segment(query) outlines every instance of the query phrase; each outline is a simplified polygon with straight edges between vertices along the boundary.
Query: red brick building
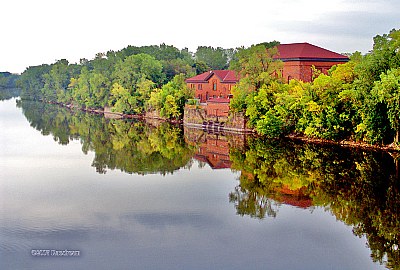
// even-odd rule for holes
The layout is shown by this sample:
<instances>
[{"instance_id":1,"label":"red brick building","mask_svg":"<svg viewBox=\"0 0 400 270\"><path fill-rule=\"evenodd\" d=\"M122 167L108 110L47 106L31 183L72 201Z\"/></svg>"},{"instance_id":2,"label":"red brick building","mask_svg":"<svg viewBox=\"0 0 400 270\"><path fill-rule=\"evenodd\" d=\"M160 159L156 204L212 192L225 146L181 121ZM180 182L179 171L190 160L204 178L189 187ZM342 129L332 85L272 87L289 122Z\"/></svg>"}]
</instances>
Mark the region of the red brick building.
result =
<instances>
[{"instance_id":1,"label":"red brick building","mask_svg":"<svg viewBox=\"0 0 400 270\"><path fill-rule=\"evenodd\" d=\"M288 82L292 79L301 80L305 82L311 82L313 79L313 67L317 70L326 74L329 69L334 65L346 63L349 59L348 57L322 48L308 43L293 43L291 44L282 44L278 45L278 53L274 58L282 61L284 65L281 73L284 80ZM186 80L188 87L195 90L195 97L202 103L207 102L207 114L214 116L227 116L229 109L229 99L231 96L231 89L239 80L238 76L235 71L229 70L212 70L193 77Z\"/></svg>"},{"instance_id":2,"label":"red brick building","mask_svg":"<svg viewBox=\"0 0 400 270\"><path fill-rule=\"evenodd\" d=\"M195 97L200 100L201 104L205 102L211 98L218 98L216 97L226 98L230 96L232 86L236 84L239 81L234 71L228 70L211 70L211 71L203 73L191 78L187 79L186 82L189 88L195 89Z\"/></svg>"},{"instance_id":3,"label":"red brick building","mask_svg":"<svg viewBox=\"0 0 400 270\"><path fill-rule=\"evenodd\" d=\"M295 43L291 44L282 44L278 45L278 55L273 58L283 61L284 65L282 72L283 79L288 82L291 79L301 80L305 82L311 82L313 78L313 66L319 71L326 74L329 69L334 65L343 64L349 61L348 57L316 46L308 43Z\"/></svg>"}]
</instances>

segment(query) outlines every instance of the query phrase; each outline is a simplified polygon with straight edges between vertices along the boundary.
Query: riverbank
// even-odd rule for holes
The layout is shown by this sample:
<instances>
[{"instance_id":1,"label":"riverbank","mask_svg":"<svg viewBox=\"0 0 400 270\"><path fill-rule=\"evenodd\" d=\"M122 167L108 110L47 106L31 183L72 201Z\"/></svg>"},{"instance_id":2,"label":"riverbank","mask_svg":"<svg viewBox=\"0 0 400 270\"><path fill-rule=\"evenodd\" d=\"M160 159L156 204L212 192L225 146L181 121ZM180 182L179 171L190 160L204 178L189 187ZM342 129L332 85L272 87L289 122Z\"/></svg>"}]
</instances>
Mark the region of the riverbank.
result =
<instances>
[{"instance_id":1,"label":"riverbank","mask_svg":"<svg viewBox=\"0 0 400 270\"><path fill-rule=\"evenodd\" d=\"M185 112L191 117L182 119L169 119L161 117L157 112L148 112L145 114L125 114L117 112L112 112L108 106L104 109L84 108L64 103L44 101L42 100L39 102L44 102L65 107L71 110L78 110L99 115L103 115L105 118L114 119L133 119L149 121L150 120L160 122L168 122L174 124L180 124L190 128L201 129L208 132L216 131L217 132L243 134L252 134L257 135L254 129L245 128L246 121L244 120L243 116L237 116L225 119L229 124L234 118L235 125L216 126L214 124L210 125L208 120L206 124L205 123L206 118L199 113L198 110L193 110L197 113L189 112L185 107ZM400 152L400 146L393 143L388 145L373 145L362 142L358 142L346 140L336 141L324 139L307 137L297 134L290 134L284 137L292 140L305 142L308 143L328 145L338 145L344 147L371 150L375 150L393 152ZM202 121L192 121L197 118Z\"/></svg>"},{"instance_id":2,"label":"riverbank","mask_svg":"<svg viewBox=\"0 0 400 270\"><path fill-rule=\"evenodd\" d=\"M168 122L174 124L183 124L183 119L170 119L160 116L157 112L151 111L144 114L128 114L117 112L112 111L110 107L106 107L103 109L88 108L80 107L70 103L64 103L51 101L39 100L39 102L43 102L60 106L67 108L72 111L74 110L78 110L98 115L102 115L108 119L131 119L144 120L149 119Z\"/></svg>"},{"instance_id":3,"label":"riverbank","mask_svg":"<svg viewBox=\"0 0 400 270\"><path fill-rule=\"evenodd\" d=\"M299 135L291 134L284 137L293 140L316 144L333 145L339 145L343 147L347 147L354 148L370 150L378 150L385 151L400 152L400 146L393 144L394 143L387 145L373 145L362 142L348 141L349 140L336 141L324 139L316 138L312 138Z\"/></svg>"}]
</instances>

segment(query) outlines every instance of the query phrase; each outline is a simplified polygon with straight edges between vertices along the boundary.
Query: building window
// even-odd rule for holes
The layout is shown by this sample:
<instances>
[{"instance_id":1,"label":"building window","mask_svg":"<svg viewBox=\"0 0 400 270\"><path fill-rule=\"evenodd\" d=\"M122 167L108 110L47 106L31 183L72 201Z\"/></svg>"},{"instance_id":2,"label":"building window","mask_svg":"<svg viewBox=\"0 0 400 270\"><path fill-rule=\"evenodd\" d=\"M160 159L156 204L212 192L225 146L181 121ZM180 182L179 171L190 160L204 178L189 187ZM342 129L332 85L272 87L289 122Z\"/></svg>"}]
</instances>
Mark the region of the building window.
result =
<instances>
[{"instance_id":1,"label":"building window","mask_svg":"<svg viewBox=\"0 0 400 270\"><path fill-rule=\"evenodd\" d=\"M202 90L202 84L198 84L198 90Z\"/></svg>"},{"instance_id":2,"label":"building window","mask_svg":"<svg viewBox=\"0 0 400 270\"><path fill-rule=\"evenodd\" d=\"M213 84L213 90L216 91L217 89L217 83L214 79Z\"/></svg>"},{"instance_id":3,"label":"building window","mask_svg":"<svg viewBox=\"0 0 400 270\"><path fill-rule=\"evenodd\" d=\"M191 87L190 88L194 89L195 88L195 84L191 84Z\"/></svg>"}]
</instances>

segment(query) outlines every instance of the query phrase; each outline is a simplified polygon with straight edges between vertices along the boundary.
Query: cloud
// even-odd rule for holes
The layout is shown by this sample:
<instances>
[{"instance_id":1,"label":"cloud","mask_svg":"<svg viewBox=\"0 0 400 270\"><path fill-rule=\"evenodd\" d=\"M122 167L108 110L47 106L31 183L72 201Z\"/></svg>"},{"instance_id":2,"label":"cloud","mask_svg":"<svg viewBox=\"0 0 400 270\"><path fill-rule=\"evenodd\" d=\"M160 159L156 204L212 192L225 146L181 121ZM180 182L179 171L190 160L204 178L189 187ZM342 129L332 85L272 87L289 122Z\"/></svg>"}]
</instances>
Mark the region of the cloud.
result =
<instances>
[{"instance_id":1,"label":"cloud","mask_svg":"<svg viewBox=\"0 0 400 270\"><path fill-rule=\"evenodd\" d=\"M341 52L350 52L358 50L364 53L372 49L372 41L374 36L388 33L391 29L399 27L398 13L394 10L380 12L350 11L329 13L321 16L312 21L292 21L288 22L282 21L273 26L278 31L285 32L286 36L294 38L302 38L298 42L308 41L309 42L316 42L320 45L326 45L330 44L330 46ZM400 5L396 3L395 5Z\"/></svg>"},{"instance_id":2,"label":"cloud","mask_svg":"<svg viewBox=\"0 0 400 270\"><path fill-rule=\"evenodd\" d=\"M326 36L339 35L357 38L364 37L368 37L372 38L374 35L386 33L397 26L398 22L398 14L391 13L385 14L381 14L370 12L343 12L341 13L332 13L325 16L319 20L311 22L292 22L288 24L278 26L282 30L292 32L304 32L308 34L316 34Z\"/></svg>"}]
</instances>

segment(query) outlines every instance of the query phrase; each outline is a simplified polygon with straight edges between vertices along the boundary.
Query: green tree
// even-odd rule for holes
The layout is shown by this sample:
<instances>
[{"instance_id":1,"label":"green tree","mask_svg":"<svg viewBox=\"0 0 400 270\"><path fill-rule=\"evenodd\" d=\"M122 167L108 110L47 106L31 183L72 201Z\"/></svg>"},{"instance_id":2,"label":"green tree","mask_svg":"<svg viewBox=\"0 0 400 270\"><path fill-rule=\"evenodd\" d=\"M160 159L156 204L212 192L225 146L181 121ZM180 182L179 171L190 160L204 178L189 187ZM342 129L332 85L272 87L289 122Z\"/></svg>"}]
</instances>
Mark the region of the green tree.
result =
<instances>
[{"instance_id":1,"label":"green tree","mask_svg":"<svg viewBox=\"0 0 400 270\"><path fill-rule=\"evenodd\" d=\"M283 122L275 114L276 112L274 108L276 99L275 95L283 91L283 85L280 81L279 74L283 64L273 58L277 53L277 48L267 48L263 45L255 45L246 49L242 48L236 53L237 60L231 62L231 69L235 69L241 78L239 82L232 90L233 98L231 102L232 111L243 112L249 117L249 125L256 128L259 133L271 136L279 134L277 132L282 129Z\"/></svg>"},{"instance_id":2,"label":"green tree","mask_svg":"<svg viewBox=\"0 0 400 270\"><path fill-rule=\"evenodd\" d=\"M236 56L237 60L231 62L230 69L232 69L239 73L242 82L244 80L248 86L255 90L259 89L263 84L267 85L272 82L280 78L281 72L280 72L283 67L282 62L274 59L278 52L276 47L271 48L267 48L263 45L254 45L249 48L242 48L238 49Z\"/></svg>"},{"instance_id":3,"label":"green tree","mask_svg":"<svg viewBox=\"0 0 400 270\"><path fill-rule=\"evenodd\" d=\"M39 100L43 100L44 97L42 92L45 82L44 75L50 72L52 66L45 64L38 66L33 66L29 67L22 73L18 82L18 86L22 89L21 94L21 99Z\"/></svg>"},{"instance_id":4,"label":"green tree","mask_svg":"<svg viewBox=\"0 0 400 270\"><path fill-rule=\"evenodd\" d=\"M74 64L70 65L68 61L64 59L61 59L51 65L51 70L47 73L43 75L44 81L44 85L42 89L41 89L44 97L47 101L60 102L70 102L71 94L68 90L68 86L70 82L71 77L76 76L80 71L80 66Z\"/></svg>"},{"instance_id":5,"label":"green tree","mask_svg":"<svg viewBox=\"0 0 400 270\"><path fill-rule=\"evenodd\" d=\"M175 97L170 94L165 97L165 101L164 105L161 109L160 112L162 116L169 118L176 118L180 116L180 114L177 102L176 101Z\"/></svg>"},{"instance_id":6,"label":"green tree","mask_svg":"<svg viewBox=\"0 0 400 270\"><path fill-rule=\"evenodd\" d=\"M70 90L72 94L72 98L74 102L82 106L86 106L90 101L90 75L89 71L87 67L83 67L81 71L81 72L77 78L72 78L70 79L70 83L68 87Z\"/></svg>"},{"instance_id":7,"label":"green tree","mask_svg":"<svg viewBox=\"0 0 400 270\"><path fill-rule=\"evenodd\" d=\"M131 95L129 90L125 88L121 85L117 83L114 83L112 87L111 92L109 104L113 106L113 111L125 113L130 114L135 112L135 106L137 102L136 101L135 97Z\"/></svg>"},{"instance_id":8,"label":"green tree","mask_svg":"<svg viewBox=\"0 0 400 270\"><path fill-rule=\"evenodd\" d=\"M194 68L193 70L192 65L185 60L180 58L176 58L176 59L167 60L163 60L162 62L163 68L163 72L165 75L165 79L167 82L173 79L174 76L180 74L185 74L186 77L191 77L195 75Z\"/></svg>"},{"instance_id":9,"label":"green tree","mask_svg":"<svg viewBox=\"0 0 400 270\"><path fill-rule=\"evenodd\" d=\"M240 78L239 82L232 90L233 98L231 101L231 107L234 112L246 111L249 104L248 103L253 101L253 97L257 95L254 93L263 87L268 87L272 82L279 81L280 70L282 67L282 62L272 58L278 53L276 48L267 49L264 45L254 45L249 48L239 48L236 55L236 60L231 62L230 68L236 71ZM254 113L246 113L250 115ZM254 126L254 121L251 122Z\"/></svg>"},{"instance_id":10,"label":"green tree","mask_svg":"<svg viewBox=\"0 0 400 270\"><path fill-rule=\"evenodd\" d=\"M195 69L197 75L201 74L210 70L211 69L205 62L201 61L197 61L193 64L193 68Z\"/></svg>"},{"instance_id":11,"label":"green tree","mask_svg":"<svg viewBox=\"0 0 400 270\"><path fill-rule=\"evenodd\" d=\"M155 110L159 112L161 116L166 117L178 118L182 116L185 104L187 100L193 98L194 96L193 90L188 88L185 82L185 78L183 74L175 76L172 81L168 82L167 84L163 85L161 89L156 89L152 92L149 100L148 105L149 110Z\"/></svg>"},{"instance_id":12,"label":"green tree","mask_svg":"<svg viewBox=\"0 0 400 270\"><path fill-rule=\"evenodd\" d=\"M118 83L125 88L131 90L129 91L135 92L138 81L144 77L145 78L152 81L157 85L160 85L163 80L162 68L162 64L152 56L145 54L138 54L129 56L123 61L118 62L115 67L115 70L113 75L114 79L114 82Z\"/></svg>"},{"instance_id":13,"label":"green tree","mask_svg":"<svg viewBox=\"0 0 400 270\"><path fill-rule=\"evenodd\" d=\"M10 98L19 96L22 90L18 88L16 82L19 78L20 76L16 74L13 74L9 72L0 72L0 100L10 99Z\"/></svg>"},{"instance_id":14,"label":"green tree","mask_svg":"<svg viewBox=\"0 0 400 270\"><path fill-rule=\"evenodd\" d=\"M390 70L385 74L381 74L380 81L376 81L373 89L371 93L377 100L377 101L386 105L387 110L387 114L391 127L395 132L394 143L399 144L400 134L400 68Z\"/></svg>"},{"instance_id":15,"label":"green tree","mask_svg":"<svg viewBox=\"0 0 400 270\"><path fill-rule=\"evenodd\" d=\"M381 143L383 144L391 142L394 135L394 130L392 127L393 121L389 121L389 114L387 104L380 101L383 100L375 95L377 87L375 83L381 80L381 75L387 74L389 70L400 68L400 57L399 53L400 47L400 30L393 29L389 34L377 35L374 39L374 43L373 50L362 59L355 69L358 78L354 83L355 98L361 115L362 121L357 126L357 133L366 141L370 143Z\"/></svg>"},{"instance_id":16,"label":"green tree","mask_svg":"<svg viewBox=\"0 0 400 270\"><path fill-rule=\"evenodd\" d=\"M107 77L100 73L92 72L90 75L89 81L90 87L90 101L87 105L88 107L95 108L104 108L107 102L109 95L109 91L110 83Z\"/></svg>"},{"instance_id":17,"label":"green tree","mask_svg":"<svg viewBox=\"0 0 400 270\"><path fill-rule=\"evenodd\" d=\"M220 47L215 48L210 46L199 46L196 51L195 56L196 61L199 63L203 62L209 67L212 69L217 70L226 69L229 65L228 59L228 55L227 50L226 50Z\"/></svg>"}]
</instances>

